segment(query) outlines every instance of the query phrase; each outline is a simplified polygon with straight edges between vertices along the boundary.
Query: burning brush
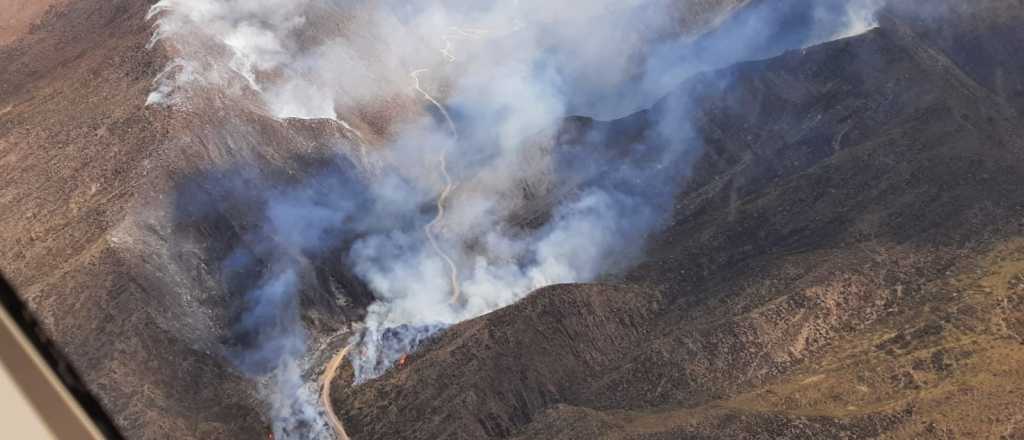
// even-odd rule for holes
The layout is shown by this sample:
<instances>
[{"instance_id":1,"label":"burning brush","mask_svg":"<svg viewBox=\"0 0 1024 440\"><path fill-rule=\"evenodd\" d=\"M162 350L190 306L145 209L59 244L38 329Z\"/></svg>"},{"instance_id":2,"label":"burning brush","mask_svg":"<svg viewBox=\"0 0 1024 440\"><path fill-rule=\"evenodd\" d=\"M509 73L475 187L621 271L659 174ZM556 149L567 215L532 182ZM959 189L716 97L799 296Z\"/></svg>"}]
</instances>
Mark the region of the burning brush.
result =
<instances>
[{"instance_id":1,"label":"burning brush","mask_svg":"<svg viewBox=\"0 0 1024 440\"><path fill-rule=\"evenodd\" d=\"M355 374L355 383L362 383L380 376L393 367L402 368L408 363L410 354L428 342L446 326L440 325L401 325L382 329L369 327L365 328L355 338L354 345L360 347L359 356L351 357Z\"/></svg>"}]
</instances>

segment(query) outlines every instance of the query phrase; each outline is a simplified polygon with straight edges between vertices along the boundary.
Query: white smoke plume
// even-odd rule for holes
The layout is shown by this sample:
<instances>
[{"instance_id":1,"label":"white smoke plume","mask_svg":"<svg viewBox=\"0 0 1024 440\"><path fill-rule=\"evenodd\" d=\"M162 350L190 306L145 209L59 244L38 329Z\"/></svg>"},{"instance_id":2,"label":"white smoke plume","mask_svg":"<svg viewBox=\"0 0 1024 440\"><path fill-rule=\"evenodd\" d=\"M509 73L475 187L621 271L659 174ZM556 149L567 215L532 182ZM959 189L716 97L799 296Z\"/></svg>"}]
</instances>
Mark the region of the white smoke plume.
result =
<instances>
[{"instance_id":1,"label":"white smoke plume","mask_svg":"<svg viewBox=\"0 0 1024 440\"><path fill-rule=\"evenodd\" d=\"M649 132L627 139L618 130L629 123L602 124L587 137L567 144L556 138L558 123L574 113L618 118L650 105L693 74L870 29L876 0L756 2L728 21L710 13L700 33L679 28L684 16L707 13L706 2L658 0L481 1L441 0L411 4L395 0L162 0L153 7L154 41L168 45L176 60L157 79L148 103L186 108L190 98L214 90L230 98L257 96L260 110L276 118L332 119L354 134L360 150L370 158L351 161L361 179L315 176L306 184L330 191L291 189L267 198L267 234L275 237L271 271L247 294L252 306L240 324L260 342L235 357L243 370L274 371L270 396L276 435L322 438L324 424L301 376L305 339L295 298L299 286L290 252L344 240L351 243L345 262L372 289L377 301L370 306L352 358L358 382L375 378L436 331L518 301L533 290L553 283L586 282L628 266L643 249L645 238L669 213L692 158L702 148L690 125L692 109L686 97L660 102ZM381 122L364 114L389 102L389 134L373 136L355 129Z\"/></svg>"},{"instance_id":2,"label":"white smoke plume","mask_svg":"<svg viewBox=\"0 0 1024 440\"><path fill-rule=\"evenodd\" d=\"M862 34L878 26L877 14L885 4L885 0L867 0L858 2L849 2L844 5L845 19L846 25L842 27L828 39L831 40L846 38Z\"/></svg>"}]
</instances>

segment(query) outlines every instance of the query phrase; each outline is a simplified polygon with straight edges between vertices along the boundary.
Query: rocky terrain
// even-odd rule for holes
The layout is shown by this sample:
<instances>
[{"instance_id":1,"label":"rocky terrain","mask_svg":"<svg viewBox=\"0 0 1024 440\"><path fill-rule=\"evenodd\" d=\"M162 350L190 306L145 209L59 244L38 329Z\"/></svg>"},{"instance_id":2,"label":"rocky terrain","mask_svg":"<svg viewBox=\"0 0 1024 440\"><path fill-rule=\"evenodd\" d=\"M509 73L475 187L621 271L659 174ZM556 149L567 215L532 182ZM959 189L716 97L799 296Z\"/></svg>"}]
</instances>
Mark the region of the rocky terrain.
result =
<instances>
[{"instance_id":1,"label":"rocky terrain","mask_svg":"<svg viewBox=\"0 0 1024 440\"><path fill-rule=\"evenodd\" d=\"M385 376L354 387L352 366L342 365L332 385L333 406L352 439L434 438L693 439L732 438L1024 438L1024 375L1018 367L1024 358L1024 152L1024 6L1020 0L893 2L882 11L879 28L860 35L692 76L647 110L609 121L574 116L558 124L559 157L567 161L594 156L626 157L635 142L662 143L654 124L680 105L694 108L693 142L702 146L663 227L649 236L639 263L591 284L554 285L532 293L526 300L443 331ZM240 274L241 284L222 278L220 262L236 248L250 249L253 259L274 239L259 228L260 194L345 165L330 159L332 144L358 145L352 133L330 120L276 120L244 105L225 109L220 95L195 104L192 113L144 105L154 81L175 53L162 45L148 47L154 27L145 18L152 3L141 0L69 0L57 2L1 2L0 9L17 11L0 24L0 267L10 278L129 438L265 438L271 423L255 382L227 364L219 347L244 344L258 335L227 335L253 272ZM322 365L342 346L350 324L360 320L374 295L340 262L345 242L322 253L300 255L302 322L314 336L313 364ZM422 111L410 96L399 95L377 108L362 108L350 120L373 141L389 137L391 124ZM766 2L700 1L702 11L681 29L728 28L730 15ZM513 216L525 228L545 222L553 198L538 196ZM333 9L315 17L325 23L358 20ZM237 173L232 163L254 162L262 178ZM615 143L592 143L590 133L615 133ZM226 124L233 136L264 141L255 148L224 135Z\"/></svg>"},{"instance_id":2,"label":"rocky terrain","mask_svg":"<svg viewBox=\"0 0 1024 440\"><path fill-rule=\"evenodd\" d=\"M738 66L688 82L681 87L702 90L699 135L707 147L676 206L671 224L650 241L647 260L627 273L590 286L556 286L536 292L520 304L455 327L382 379L353 388L344 380L335 381L335 404L352 438L908 438L1024 438L1018 402L1024 389L1016 365L1024 354L1021 337L1022 223L1022 149L1018 100L1022 83L993 79L1010 77L1012 52L1022 44L1020 12L1013 1L983 5L952 5L926 17L908 3L887 9L880 28L863 35ZM671 95L648 112L606 123L575 119L567 122L565 137L585 139L589 129L647 136L643 123L674 100ZM715 87L719 76L736 77L728 88Z\"/></svg>"}]
</instances>

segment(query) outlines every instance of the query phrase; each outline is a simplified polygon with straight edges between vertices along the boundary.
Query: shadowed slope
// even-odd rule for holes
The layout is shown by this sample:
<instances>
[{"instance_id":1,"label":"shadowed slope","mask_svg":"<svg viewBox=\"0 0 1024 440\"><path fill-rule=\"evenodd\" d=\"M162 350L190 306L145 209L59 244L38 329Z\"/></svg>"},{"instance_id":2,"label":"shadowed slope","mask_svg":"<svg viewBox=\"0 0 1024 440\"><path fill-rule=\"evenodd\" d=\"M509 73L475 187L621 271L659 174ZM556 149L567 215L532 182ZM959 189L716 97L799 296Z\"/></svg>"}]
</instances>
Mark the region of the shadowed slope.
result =
<instances>
[{"instance_id":1,"label":"shadowed slope","mask_svg":"<svg viewBox=\"0 0 1024 440\"><path fill-rule=\"evenodd\" d=\"M912 25L916 19L892 10L881 30L697 78L647 112L657 115L683 97L696 95L697 133L705 146L668 227L652 240L646 261L612 284L544 288L515 306L454 327L402 367L372 382L347 390L334 406L358 438L509 438L873 438L883 434L897 437L1014 435L1019 414L1012 408L1024 381L1014 370L1020 355L1020 279L1024 165L1018 114L1005 94L992 90ZM588 129L624 133L625 142L654 139L644 121L658 119L644 112L610 123L573 119L562 139L585 139ZM1006 37L996 29L970 35L981 46ZM942 14L929 24L957 28L960 18ZM941 404L959 389L965 393L956 412ZM623 299L629 308L605 309L610 298ZM998 58L979 57L974 64L999 63ZM713 76L733 78L726 88Z\"/></svg>"}]
</instances>

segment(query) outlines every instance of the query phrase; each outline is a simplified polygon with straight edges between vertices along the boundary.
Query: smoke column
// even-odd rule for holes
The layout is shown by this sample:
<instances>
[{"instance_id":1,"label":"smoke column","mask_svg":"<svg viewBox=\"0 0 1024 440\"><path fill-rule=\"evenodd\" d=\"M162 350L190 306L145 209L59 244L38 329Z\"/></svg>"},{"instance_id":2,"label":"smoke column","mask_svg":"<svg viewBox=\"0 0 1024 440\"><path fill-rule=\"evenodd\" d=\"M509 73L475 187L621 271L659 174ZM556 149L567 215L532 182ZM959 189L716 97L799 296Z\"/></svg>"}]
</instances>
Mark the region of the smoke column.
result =
<instances>
[{"instance_id":1,"label":"smoke column","mask_svg":"<svg viewBox=\"0 0 1024 440\"><path fill-rule=\"evenodd\" d=\"M293 0L162 0L153 7L154 44L166 44L174 59L156 79L147 104L189 112L216 95L215 105L244 105L277 119L328 119L342 126L357 142L337 147L352 169L346 176L318 176L267 199L263 242L259 260L268 267L246 293L247 307L234 331L248 342L230 355L242 372L270 379L267 394L278 438L330 438L303 373L306 338L297 301L299 261L290 257L295 249L310 251L329 243L351 243L344 261L375 294L352 356L358 383L379 376L400 357L443 328L514 303L537 288L557 283L586 282L627 267L641 254L646 237L663 222L701 144L690 123L694 109L686 95L658 100L693 74L868 30L877 0L837 1L722 2L723 7L709 11L706 2L655 0L484 1L450 0L411 5L401 1ZM596 124L605 127L567 144L556 138L561 121L572 113L617 119L657 103L659 111L644 136L629 138L617 130L629 123ZM371 136L363 131L380 122L364 113L389 102L386 134ZM224 264L245 265L251 249L242 249ZM747 7L723 20L737 6ZM697 23L681 30L681 21Z\"/></svg>"}]
</instances>

